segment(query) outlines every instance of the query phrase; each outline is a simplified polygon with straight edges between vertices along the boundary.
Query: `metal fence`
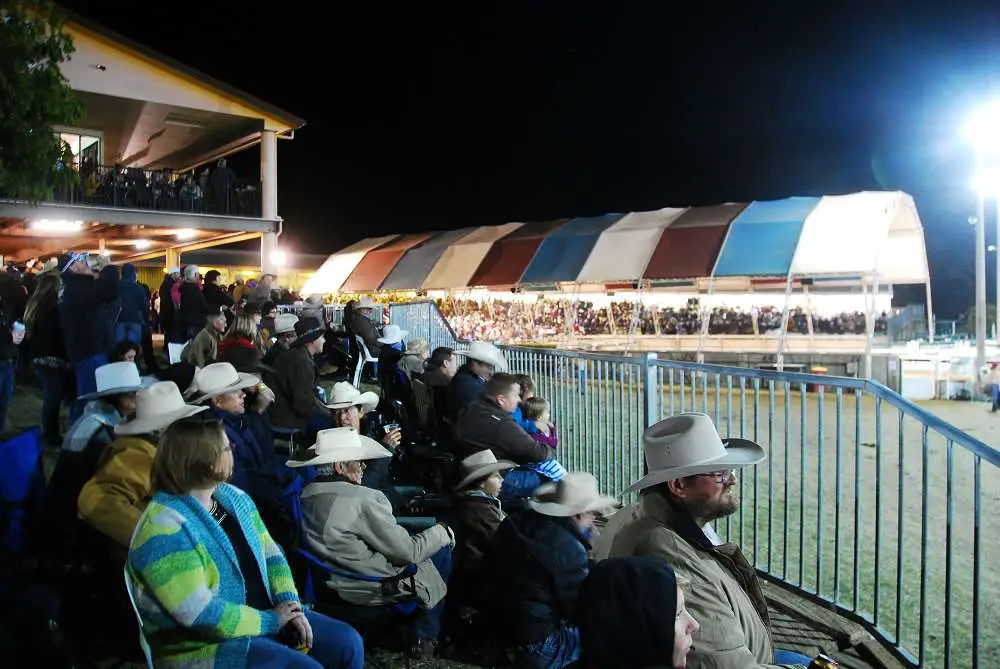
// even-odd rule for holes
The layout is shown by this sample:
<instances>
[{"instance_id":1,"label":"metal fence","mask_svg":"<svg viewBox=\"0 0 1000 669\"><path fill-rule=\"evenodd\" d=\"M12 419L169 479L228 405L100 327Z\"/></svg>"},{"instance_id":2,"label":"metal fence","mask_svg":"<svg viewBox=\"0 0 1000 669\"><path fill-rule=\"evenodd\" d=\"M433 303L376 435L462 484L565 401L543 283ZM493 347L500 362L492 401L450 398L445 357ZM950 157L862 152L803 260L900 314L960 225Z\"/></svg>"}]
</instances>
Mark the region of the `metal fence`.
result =
<instances>
[{"instance_id":1,"label":"metal fence","mask_svg":"<svg viewBox=\"0 0 1000 669\"><path fill-rule=\"evenodd\" d=\"M324 316L327 322L334 326L338 326L343 325L343 317L345 305L341 304L323 305ZM378 327L382 326L385 309L384 305L373 305L372 312L370 318ZM293 313L301 317L303 307L302 303L293 305L278 305L278 309L279 313Z\"/></svg>"},{"instance_id":2,"label":"metal fence","mask_svg":"<svg viewBox=\"0 0 1000 669\"><path fill-rule=\"evenodd\" d=\"M759 573L864 625L905 663L928 667L1000 667L1000 600L990 595L1000 588L1000 572L989 567L1000 553L1000 452L874 381L660 360L654 354L623 356L506 347L512 371L531 374L537 394L549 400L560 437L558 456L568 469L594 472L605 490L616 494L643 474L642 433L645 427L676 412L701 411L712 416L723 435L753 439L767 451L767 461L741 473L738 485L742 503L738 513L716 523L721 537L740 544ZM392 305L389 319L434 344L462 347L442 327L433 304ZM967 411L986 411L976 404L965 404Z\"/></svg>"}]
</instances>

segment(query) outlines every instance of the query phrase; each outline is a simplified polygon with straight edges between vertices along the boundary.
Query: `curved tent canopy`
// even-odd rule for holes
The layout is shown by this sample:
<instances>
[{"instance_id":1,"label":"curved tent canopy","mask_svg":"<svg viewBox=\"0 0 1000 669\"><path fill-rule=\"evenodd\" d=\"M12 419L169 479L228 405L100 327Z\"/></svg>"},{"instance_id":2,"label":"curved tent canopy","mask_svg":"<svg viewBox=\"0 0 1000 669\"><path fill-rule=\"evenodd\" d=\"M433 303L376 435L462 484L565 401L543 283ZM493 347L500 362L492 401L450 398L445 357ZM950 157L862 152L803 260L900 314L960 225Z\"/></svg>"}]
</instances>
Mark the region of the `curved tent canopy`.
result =
<instances>
[{"instance_id":1,"label":"curved tent canopy","mask_svg":"<svg viewBox=\"0 0 1000 669\"><path fill-rule=\"evenodd\" d=\"M397 234L380 237L364 239L331 255L327 259L303 288L303 295L334 293L340 290L343 284L364 257L366 253L396 238Z\"/></svg>"},{"instance_id":2,"label":"curved tent canopy","mask_svg":"<svg viewBox=\"0 0 1000 669\"><path fill-rule=\"evenodd\" d=\"M508 223L500 226L483 226L449 246L423 282L420 287L426 290L462 288L467 285L495 242L520 228L524 223Z\"/></svg>"},{"instance_id":3,"label":"curved tent canopy","mask_svg":"<svg viewBox=\"0 0 1000 669\"><path fill-rule=\"evenodd\" d=\"M579 283L601 283L619 281L633 282L641 279L654 250L665 229L687 210L683 208L665 208L656 211L636 212L628 214L612 225L601 234L576 278Z\"/></svg>"},{"instance_id":4,"label":"curved tent canopy","mask_svg":"<svg viewBox=\"0 0 1000 669\"><path fill-rule=\"evenodd\" d=\"M525 270L520 282L524 284L553 284L558 282L575 281L602 233L615 223L624 217L624 214L607 214L603 216L574 218L550 234L543 240L531 262Z\"/></svg>"},{"instance_id":5,"label":"curved tent canopy","mask_svg":"<svg viewBox=\"0 0 1000 669\"><path fill-rule=\"evenodd\" d=\"M716 263L713 275L717 277L741 277L786 276L790 269L805 221L821 199L816 197L793 197L775 201L754 201L732 221Z\"/></svg>"},{"instance_id":6,"label":"curved tent canopy","mask_svg":"<svg viewBox=\"0 0 1000 669\"><path fill-rule=\"evenodd\" d=\"M642 276L645 280L656 281L703 278L709 276L732 220L746 208L746 203L727 203L713 206L691 207L672 222L662 233L658 242L653 250L648 264Z\"/></svg>"},{"instance_id":7,"label":"curved tent canopy","mask_svg":"<svg viewBox=\"0 0 1000 669\"><path fill-rule=\"evenodd\" d=\"M546 236L564 225L568 219L559 219L555 221L528 223L507 236L494 243L469 281L467 286L506 286L518 284L525 270L531 262L537 250Z\"/></svg>"},{"instance_id":8,"label":"curved tent canopy","mask_svg":"<svg viewBox=\"0 0 1000 669\"><path fill-rule=\"evenodd\" d=\"M427 239L424 243L409 249L398 262L382 283L379 288L383 290L417 290L448 247L474 230L474 228L464 228L459 230L440 233Z\"/></svg>"},{"instance_id":9,"label":"curved tent canopy","mask_svg":"<svg viewBox=\"0 0 1000 669\"><path fill-rule=\"evenodd\" d=\"M805 221L791 267L792 275L803 277L856 276L877 275L880 282L891 284L925 283L929 278L922 226L911 196L900 192L862 192L853 194L823 197Z\"/></svg>"},{"instance_id":10,"label":"curved tent canopy","mask_svg":"<svg viewBox=\"0 0 1000 669\"><path fill-rule=\"evenodd\" d=\"M344 292L367 292L377 290L389 274L408 250L428 239L432 235L429 233L420 234L404 235L395 240L367 253L354 269L340 288Z\"/></svg>"}]
</instances>

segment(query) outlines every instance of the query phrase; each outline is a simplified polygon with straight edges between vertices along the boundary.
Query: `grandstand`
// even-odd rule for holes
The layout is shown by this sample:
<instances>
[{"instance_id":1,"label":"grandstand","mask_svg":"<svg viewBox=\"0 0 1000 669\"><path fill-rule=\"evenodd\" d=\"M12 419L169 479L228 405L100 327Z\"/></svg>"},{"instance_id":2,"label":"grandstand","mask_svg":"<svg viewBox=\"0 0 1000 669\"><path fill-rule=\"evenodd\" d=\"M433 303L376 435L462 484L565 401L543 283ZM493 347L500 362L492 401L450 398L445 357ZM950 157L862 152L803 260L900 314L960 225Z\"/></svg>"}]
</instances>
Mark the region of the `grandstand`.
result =
<instances>
[{"instance_id":1,"label":"grandstand","mask_svg":"<svg viewBox=\"0 0 1000 669\"><path fill-rule=\"evenodd\" d=\"M373 293L400 291L452 301L551 299L572 303L608 301L637 304L631 324L595 335L573 328L537 338L560 346L596 350L650 350L668 352L697 359L799 368L821 364L840 372L873 375L873 349L888 342L875 326L888 315L893 285L914 284L925 285L928 315L932 308L923 231L912 197L902 192L862 192L853 194L725 204L469 228L448 232L368 238L330 256L304 288L304 294ZM664 331L641 327L644 308L663 309L680 302L698 312L695 329ZM818 319L842 317L865 324L861 330L834 334L814 327ZM750 329L715 328L712 321L728 318L737 302ZM579 310L570 308L563 311L573 319ZM773 327L760 323L763 312ZM533 316L525 315L523 326L533 322Z\"/></svg>"}]
</instances>

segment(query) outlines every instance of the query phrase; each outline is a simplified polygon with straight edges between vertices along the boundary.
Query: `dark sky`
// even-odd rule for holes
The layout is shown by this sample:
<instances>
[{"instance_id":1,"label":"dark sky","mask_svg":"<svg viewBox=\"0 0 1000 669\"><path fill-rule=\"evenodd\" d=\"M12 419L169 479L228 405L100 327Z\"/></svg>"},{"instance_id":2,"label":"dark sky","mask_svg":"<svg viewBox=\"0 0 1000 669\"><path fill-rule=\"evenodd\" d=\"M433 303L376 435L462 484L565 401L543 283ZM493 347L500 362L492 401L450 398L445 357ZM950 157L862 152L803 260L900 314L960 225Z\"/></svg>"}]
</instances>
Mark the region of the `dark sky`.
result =
<instances>
[{"instance_id":1,"label":"dark sky","mask_svg":"<svg viewBox=\"0 0 1000 669\"><path fill-rule=\"evenodd\" d=\"M132 0L65 0L66 7L308 120L293 142L279 143L279 211L286 221L285 247L327 253L371 235L711 203L840 193L868 189L902 189L914 195L925 226L938 315L955 315L972 304L973 228L966 221L974 212L969 151L958 134L971 109L1000 91L1000 2L851 1L819 3L733 2L411 2L136 2ZM255 151L233 161L240 173L258 171Z\"/></svg>"}]
</instances>

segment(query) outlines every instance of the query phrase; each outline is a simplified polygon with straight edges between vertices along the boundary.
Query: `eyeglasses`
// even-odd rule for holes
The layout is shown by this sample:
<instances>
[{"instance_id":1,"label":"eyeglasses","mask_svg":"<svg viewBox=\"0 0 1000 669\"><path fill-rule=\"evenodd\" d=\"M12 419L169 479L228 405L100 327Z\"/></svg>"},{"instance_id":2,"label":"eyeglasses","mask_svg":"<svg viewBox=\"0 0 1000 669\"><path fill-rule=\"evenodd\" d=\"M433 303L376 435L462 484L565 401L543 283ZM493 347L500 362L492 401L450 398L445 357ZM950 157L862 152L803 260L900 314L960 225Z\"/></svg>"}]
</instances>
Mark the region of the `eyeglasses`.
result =
<instances>
[{"instance_id":1,"label":"eyeglasses","mask_svg":"<svg viewBox=\"0 0 1000 669\"><path fill-rule=\"evenodd\" d=\"M731 480L735 481L737 476L736 469L730 469L728 470L723 470L693 475L693 476L710 478L714 479L717 483L722 484L728 483Z\"/></svg>"}]
</instances>

